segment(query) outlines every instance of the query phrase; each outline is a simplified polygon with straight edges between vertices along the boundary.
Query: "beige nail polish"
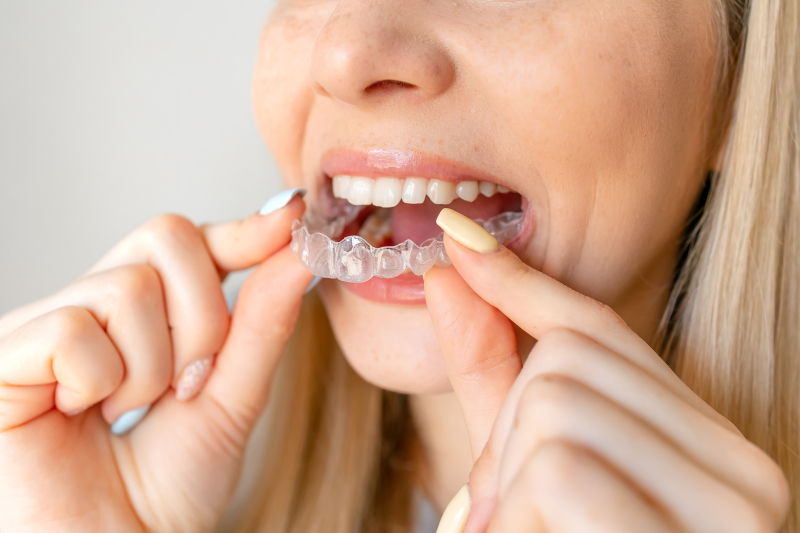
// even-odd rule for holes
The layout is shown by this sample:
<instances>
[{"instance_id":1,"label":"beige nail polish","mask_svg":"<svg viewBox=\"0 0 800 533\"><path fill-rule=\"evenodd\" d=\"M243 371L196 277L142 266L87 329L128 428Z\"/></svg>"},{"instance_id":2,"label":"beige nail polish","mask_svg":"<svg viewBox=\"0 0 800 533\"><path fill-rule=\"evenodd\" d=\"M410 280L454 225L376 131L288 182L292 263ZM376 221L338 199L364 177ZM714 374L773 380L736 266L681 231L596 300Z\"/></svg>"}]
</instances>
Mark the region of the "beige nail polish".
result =
<instances>
[{"instance_id":1,"label":"beige nail polish","mask_svg":"<svg viewBox=\"0 0 800 533\"><path fill-rule=\"evenodd\" d=\"M184 369L176 386L176 398L181 401L186 401L196 396L204 384L214 361L210 358L196 361L190 364Z\"/></svg>"},{"instance_id":2,"label":"beige nail polish","mask_svg":"<svg viewBox=\"0 0 800 533\"><path fill-rule=\"evenodd\" d=\"M471 507L471 498L469 492L469 486L466 485L461 488L448 505L445 510L435 533L463 533Z\"/></svg>"},{"instance_id":3,"label":"beige nail polish","mask_svg":"<svg viewBox=\"0 0 800 533\"><path fill-rule=\"evenodd\" d=\"M445 208L440 213L437 218L436 222L444 231L449 236L464 246L476 252L484 254L493 252L498 249L498 244L495 238L482 227L478 224L467 217L449 208Z\"/></svg>"}]
</instances>

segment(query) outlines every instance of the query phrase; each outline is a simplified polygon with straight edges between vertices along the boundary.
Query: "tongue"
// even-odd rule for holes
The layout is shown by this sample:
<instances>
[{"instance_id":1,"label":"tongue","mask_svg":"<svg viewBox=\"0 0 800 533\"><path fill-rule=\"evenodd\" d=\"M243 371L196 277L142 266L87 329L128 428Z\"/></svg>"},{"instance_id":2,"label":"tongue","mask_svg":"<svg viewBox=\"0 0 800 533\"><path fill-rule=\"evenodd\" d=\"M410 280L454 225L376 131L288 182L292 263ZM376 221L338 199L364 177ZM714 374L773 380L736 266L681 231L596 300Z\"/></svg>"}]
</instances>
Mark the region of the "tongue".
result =
<instances>
[{"instance_id":1,"label":"tongue","mask_svg":"<svg viewBox=\"0 0 800 533\"><path fill-rule=\"evenodd\" d=\"M437 236L442 232L435 222L440 211L446 207L454 210L470 218L486 220L507 211L521 211L521 195L514 193L498 194L492 197L479 196L474 202L469 202L459 199L446 206L434 204L427 197L423 204L407 204L402 202L392 209L392 244L399 244L408 239L418 244L422 243L426 240Z\"/></svg>"}]
</instances>

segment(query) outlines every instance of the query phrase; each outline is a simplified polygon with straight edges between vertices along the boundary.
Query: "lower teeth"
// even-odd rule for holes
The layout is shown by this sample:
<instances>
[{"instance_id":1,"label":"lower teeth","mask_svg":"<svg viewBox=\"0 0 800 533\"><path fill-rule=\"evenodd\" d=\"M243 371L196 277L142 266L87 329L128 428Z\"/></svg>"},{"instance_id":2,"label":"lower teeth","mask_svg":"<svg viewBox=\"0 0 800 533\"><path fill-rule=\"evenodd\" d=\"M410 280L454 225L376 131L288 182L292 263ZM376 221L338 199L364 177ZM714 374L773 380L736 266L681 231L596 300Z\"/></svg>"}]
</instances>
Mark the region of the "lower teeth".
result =
<instances>
[{"instance_id":1,"label":"lower teeth","mask_svg":"<svg viewBox=\"0 0 800 533\"><path fill-rule=\"evenodd\" d=\"M316 276L356 283L366 282L374 276L382 278L394 278L408 271L420 276L434 266L446 267L451 265L443 244L442 234L419 245L410 240L394 246L374 247L361 236L351 235L336 243L332 238L338 237L349 223L356 219L361 210L358 206L342 205L337 214L325 217L312 207L308 209L302 221L295 221L293 225L291 248L298 256L302 264ZM475 220L480 224L502 244L507 243L520 233L522 218L522 212L506 212L486 220Z\"/></svg>"}]
</instances>

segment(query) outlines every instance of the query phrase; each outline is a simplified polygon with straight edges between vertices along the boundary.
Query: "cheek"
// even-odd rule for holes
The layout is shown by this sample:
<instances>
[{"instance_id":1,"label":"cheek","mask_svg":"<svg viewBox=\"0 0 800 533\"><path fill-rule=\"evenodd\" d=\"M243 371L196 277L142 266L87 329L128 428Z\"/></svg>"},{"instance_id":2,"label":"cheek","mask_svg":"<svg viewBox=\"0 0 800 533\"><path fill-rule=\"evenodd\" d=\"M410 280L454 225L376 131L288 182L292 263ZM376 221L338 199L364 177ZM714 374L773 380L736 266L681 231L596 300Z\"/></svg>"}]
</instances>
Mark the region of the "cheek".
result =
<instances>
[{"instance_id":1,"label":"cheek","mask_svg":"<svg viewBox=\"0 0 800 533\"><path fill-rule=\"evenodd\" d=\"M324 280L318 287L335 336L345 356L353 368L367 381L381 388L408 394L433 394L452 391L427 309L423 307L404 307L379 304L356 297L339 283L331 280Z\"/></svg>"},{"instance_id":2,"label":"cheek","mask_svg":"<svg viewBox=\"0 0 800 533\"><path fill-rule=\"evenodd\" d=\"M303 186L303 173L301 153L305 127L313 100L313 93L310 88L309 77L312 50L315 37L326 20L326 13L319 10L298 12L280 5L271 12L262 32L256 63L253 86L253 106L258 127L279 168L281 175L288 186Z\"/></svg>"},{"instance_id":3,"label":"cheek","mask_svg":"<svg viewBox=\"0 0 800 533\"><path fill-rule=\"evenodd\" d=\"M498 43L475 47L469 55L473 63L470 69L499 113L494 129L509 141L497 145L509 168L515 160L522 178L530 184L526 193L547 217L527 260L547 273L600 300L612 304L629 279L674 244L703 179L708 109L711 98L714 45L709 6L665 8L662 1L622 1L604 7L600 25L597 4L583 1L566 2L550 9L530 7L539 15L519 18L519 25L504 25L516 47Z\"/></svg>"}]
</instances>

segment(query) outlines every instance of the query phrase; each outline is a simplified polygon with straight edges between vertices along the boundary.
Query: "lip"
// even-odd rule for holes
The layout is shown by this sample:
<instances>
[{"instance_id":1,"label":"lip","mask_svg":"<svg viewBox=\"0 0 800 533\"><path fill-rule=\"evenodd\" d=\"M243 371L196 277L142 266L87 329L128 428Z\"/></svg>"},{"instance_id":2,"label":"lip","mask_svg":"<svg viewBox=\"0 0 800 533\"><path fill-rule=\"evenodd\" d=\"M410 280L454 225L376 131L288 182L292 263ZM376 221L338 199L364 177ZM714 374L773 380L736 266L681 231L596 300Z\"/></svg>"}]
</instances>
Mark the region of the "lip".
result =
<instances>
[{"instance_id":1,"label":"lip","mask_svg":"<svg viewBox=\"0 0 800 533\"><path fill-rule=\"evenodd\" d=\"M363 283L356 283L342 282L349 291L365 299L377 302L398 305L426 305L423 277L407 273L391 279L386 279L375 277Z\"/></svg>"},{"instance_id":2,"label":"lip","mask_svg":"<svg viewBox=\"0 0 800 533\"><path fill-rule=\"evenodd\" d=\"M323 154L320 161L320 170L322 174L322 186L329 184L332 177L339 175L359 176L371 178L384 177L419 177L453 182L464 181L487 181L515 189L497 177L438 155L405 149L389 148L362 150L343 148L333 148ZM424 282L423 277L408 273L391 279L375 278L363 283L354 283L342 282L348 290L362 298L381 303L400 305L425 305ZM523 220L521 232L505 246L514 251L530 240L535 226L535 221L527 199L522 195Z\"/></svg>"},{"instance_id":3,"label":"lip","mask_svg":"<svg viewBox=\"0 0 800 533\"><path fill-rule=\"evenodd\" d=\"M508 185L496 177L468 166L434 154L404 149L374 149L363 151L344 148L333 148L323 154L320 161L320 169L326 177L331 178L337 175L359 176L372 178L383 177L419 177L453 182L462 181L487 181L502 185Z\"/></svg>"}]
</instances>

